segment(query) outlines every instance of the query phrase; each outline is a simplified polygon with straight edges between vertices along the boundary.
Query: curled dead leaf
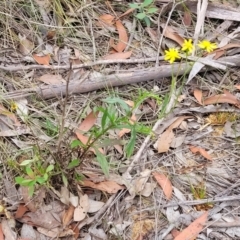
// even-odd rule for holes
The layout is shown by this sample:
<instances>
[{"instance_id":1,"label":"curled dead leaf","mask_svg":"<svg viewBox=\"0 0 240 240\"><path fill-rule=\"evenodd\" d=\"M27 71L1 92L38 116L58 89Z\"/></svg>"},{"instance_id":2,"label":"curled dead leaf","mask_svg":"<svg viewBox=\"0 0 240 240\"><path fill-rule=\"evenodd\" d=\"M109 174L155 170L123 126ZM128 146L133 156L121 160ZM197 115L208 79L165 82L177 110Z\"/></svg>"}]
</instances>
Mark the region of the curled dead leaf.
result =
<instances>
[{"instance_id":1,"label":"curled dead leaf","mask_svg":"<svg viewBox=\"0 0 240 240\"><path fill-rule=\"evenodd\" d=\"M213 160L211 156L207 153L207 151L202 148L190 145L189 147L193 154L194 153L200 153L202 156L211 161Z\"/></svg>"},{"instance_id":2,"label":"curled dead leaf","mask_svg":"<svg viewBox=\"0 0 240 240\"><path fill-rule=\"evenodd\" d=\"M172 194L173 188L171 183L168 177L167 177L163 174L157 172L153 172L152 174L156 180L163 190L164 193L167 199L170 200L172 196Z\"/></svg>"},{"instance_id":3,"label":"curled dead leaf","mask_svg":"<svg viewBox=\"0 0 240 240\"><path fill-rule=\"evenodd\" d=\"M176 42L177 42L181 47L184 42L184 38L183 38L177 33L169 26L162 26L165 31L163 32L164 36Z\"/></svg>"},{"instance_id":4,"label":"curled dead leaf","mask_svg":"<svg viewBox=\"0 0 240 240\"><path fill-rule=\"evenodd\" d=\"M64 213L62 221L63 222L63 226L65 227L69 224L73 217L74 211L75 209L73 205L70 205L66 212Z\"/></svg>"},{"instance_id":5,"label":"curled dead leaf","mask_svg":"<svg viewBox=\"0 0 240 240\"><path fill-rule=\"evenodd\" d=\"M99 183L95 183L88 180L83 180L80 184L86 187L90 187L96 189L113 194L113 193L117 193L120 190L124 189L125 187L120 185L113 181L104 181Z\"/></svg>"},{"instance_id":6,"label":"curled dead leaf","mask_svg":"<svg viewBox=\"0 0 240 240\"><path fill-rule=\"evenodd\" d=\"M132 51L127 51L129 52L120 52L107 55L102 59L106 60L117 60L130 58L132 54Z\"/></svg>"},{"instance_id":7,"label":"curled dead leaf","mask_svg":"<svg viewBox=\"0 0 240 240\"><path fill-rule=\"evenodd\" d=\"M227 103L232 104L239 108L240 108L240 101L236 98L238 97L236 97L229 92L225 90L223 94L215 95L208 98L203 101L204 106L205 105L221 103Z\"/></svg>"},{"instance_id":8,"label":"curled dead leaf","mask_svg":"<svg viewBox=\"0 0 240 240\"><path fill-rule=\"evenodd\" d=\"M207 220L208 212L206 212L203 214L193 222L186 228L173 239L176 240L184 240L188 239L191 240L195 239L202 230L204 228L204 224L205 224Z\"/></svg>"},{"instance_id":9,"label":"curled dead leaf","mask_svg":"<svg viewBox=\"0 0 240 240\"><path fill-rule=\"evenodd\" d=\"M76 208L75 208L73 217L74 221L82 221L86 216L90 206L89 203L89 199L87 194L86 194L80 197L79 207L78 205Z\"/></svg>"},{"instance_id":10,"label":"curled dead leaf","mask_svg":"<svg viewBox=\"0 0 240 240\"><path fill-rule=\"evenodd\" d=\"M101 22L110 26L113 26L115 17L109 14L103 14L105 15L101 15L99 18L100 26L101 24Z\"/></svg>"},{"instance_id":11,"label":"curled dead leaf","mask_svg":"<svg viewBox=\"0 0 240 240\"><path fill-rule=\"evenodd\" d=\"M110 41L111 47L118 52L124 52L122 51L126 48L128 41L128 37L127 32L125 28L120 20L117 20L116 23L116 27L118 31L119 37L119 41L116 45Z\"/></svg>"},{"instance_id":12,"label":"curled dead leaf","mask_svg":"<svg viewBox=\"0 0 240 240\"><path fill-rule=\"evenodd\" d=\"M49 65L51 57L50 58L50 54L48 54L44 56L38 56L37 54L33 54L33 57L36 62L40 65Z\"/></svg>"},{"instance_id":13,"label":"curled dead leaf","mask_svg":"<svg viewBox=\"0 0 240 240\"><path fill-rule=\"evenodd\" d=\"M201 90L199 89L195 89L194 92L194 96L200 105L202 105L202 99L203 95Z\"/></svg>"},{"instance_id":14,"label":"curled dead leaf","mask_svg":"<svg viewBox=\"0 0 240 240\"><path fill-rule=\"evenodd\" d=\"M184 119L191 118L188 116L180 116L182 117L178 117L161 135L158 139L155 145L154 146L158 151L160 153L167 152L169 149L174 138L174 136L173 129L177 128L183 121Z\"/></svg>"}]
</instances>

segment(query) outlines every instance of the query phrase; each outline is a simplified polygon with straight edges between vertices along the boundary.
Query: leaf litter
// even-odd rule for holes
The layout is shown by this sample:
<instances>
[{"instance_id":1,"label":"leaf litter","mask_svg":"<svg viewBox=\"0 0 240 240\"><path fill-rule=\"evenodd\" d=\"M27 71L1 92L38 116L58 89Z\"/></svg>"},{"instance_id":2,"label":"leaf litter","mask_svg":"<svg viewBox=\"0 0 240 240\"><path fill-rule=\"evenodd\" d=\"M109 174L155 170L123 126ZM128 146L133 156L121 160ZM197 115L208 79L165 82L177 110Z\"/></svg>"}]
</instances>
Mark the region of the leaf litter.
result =
<instances>
[{"instance_id":1,"label":"leaf litter","mask_svg":"<svg viewBox=\"0 0 240 240\"><path fill-rule=\"evenodd\" d=\"M239 59L237 42L239 30L239 14L236 10L235 2L222 2L200 6L197 1L186 1L185 7L181 4L172 8L171 2L144 0L143 8L133 9L125 2L93 2L89 4L76 2L59 2L58 8L48 0L37 2L29 8L16 1L10 9L0 7L1 12L6 14L0 20L0 27L5 37L0 58L2 99L1 106L1 170L7 172L7 181L4 174L1 207L2 221L0 231L0 239L46 238L96 239L109 239L121 236L125 239L219 239L240 238L239 224L236 220L233 227L228 214L238 215L239 197L235 202L227 200L238 196L239 165L238 160L239 144L239 84L238 75ZM124 120L131 124L131 130L126 128L124 124L108 132L100 140L98 135L103 117L101 113L91 110L97 108L102 109L108 105L104 105L102 100L110 96L126 99L132 111ZM163 60L164 51L170 48L180 48L186 39L195 35L194 30L197 25L204 30L198 40L209 39L220 47L208 56L197 50L194 56L188 56L170 66ZM71 87L66 97L66 85L68 81L85 89L91 84L95 92L83 94L71 94ZM155 69L159 64L163 69L146 83L131 82L134 77L139 80L149 74L148 69ZM118 73L123 73L133 85L114 88L109 80L113 75L119 85L123 81ZM133 156L126 155L126 145L131 139L132 131L136 131L136 142L133 148ZM35 97L36 91L50 91L54 98L47 100ZM191 71L189 76L181 76L180 71L186 60L190 63ZM15 176L25 177L23 185L12 188ZM125 115L125 110L114 104L115 116ZM104 79L104 89L96 92L99 78ZM29 182L35 184L34 196L30 196ZM162 17L151 13L151 7L158 8ZM211 199L221 199L214 204L199 202ZM180 99L180 95L184 96L181 101L177 101L168 109L173 99ZM219 23L211 18L224 19L219 31ZM142 12L149 14L142 20L137 18ZM22 159L30 161L28 167L21 165ZM107 163L109 171L104 174L102 166ZM144 149L136 161L135 156L140 149ZM33 14L25 14L31 8L36 8ZM172 91L176 79L178 91ZM140 104L135 107L136 102L147 103L148 107ZM201 15L199 10L205 7L207 11ZM49 164L54 166L54 172L49 171ZM200 19L206 14L208 21ZM155 96L161 97L161 101L156 101ZM225 63L231 63L227 69ZM224 70L231 72L225 75ZM164 109L170 110L167 115Z\"/></svg>"}]
</instances>

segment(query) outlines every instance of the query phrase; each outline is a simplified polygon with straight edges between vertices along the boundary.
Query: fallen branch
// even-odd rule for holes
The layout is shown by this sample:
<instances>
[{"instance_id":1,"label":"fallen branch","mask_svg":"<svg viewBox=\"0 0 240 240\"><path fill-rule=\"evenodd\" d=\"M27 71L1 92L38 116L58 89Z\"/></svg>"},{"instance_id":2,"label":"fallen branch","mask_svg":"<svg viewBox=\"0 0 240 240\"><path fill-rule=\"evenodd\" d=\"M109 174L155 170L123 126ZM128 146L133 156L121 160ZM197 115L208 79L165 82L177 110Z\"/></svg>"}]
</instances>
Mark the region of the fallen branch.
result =
<instances>
[{"instance_id":1,"label":"fallen branch","mask_svg":"<svg viewBox=\"0 0 240 240\"><path fill-rule=\"evenodd\" d=\"M177 63L173 65L163 65L159 67L133 71L128 73L113 74L108 76L99 77L86 80L87 83L80 84L77 82L70 82L69 87L69 94L78 93L85 93L104 88L108 88L130 84L138 83L154 79L161 80L165 77L168 77L172 75L181 75L186 72L186 68L190 70L191 67L189 63L183 63L181 64ZM34 88L29 89L29 95L35 94L39 95L42 99L48 99L53 97L64 96L66 95L66 88L65 83L61 85L44 85ZM24 91L18 90L17 94L14 92L10 92L2 95L2 99L14 99L23 97L23 95L26 96L27 89L24 89Z\"/></svg>"},{"instance_id":2,"label":"fallen branch","mask_svg":"<svg viewBox=\"0 0 240 240\"><path fill-rule=\"evenodd\" d=\"M84 93L105 88L108 88L130 84L138 83L154 79L161 80L165 77L169 77L173 75L176 77L185 73L191 68L191 63L176 63L172 65L164 65L157 67L150 68L141 70L136 70L131 72L116 74L109 75L96 78L87 79L85 83L73 82L69 84L69 94L74 93ZM29 89L18 90L13 92L6 93L1 96L4 99L15 99L24 97L35 94L39 95L41 98L46 99L53 98L51 97L65 96L66 92L66 87L63 83L62 85L44 85L37 87ZM240 55L235 55L218 59L218 63L231 63L236 65L234 66L240 66ZM73 69L84 67L93 66L93 64L98 64L96 63L85 64L77 65L73 66ZM67 69L68 65L66 66L57 66L51 68L53 69ZM38 69L44 68L49 69L51 67L47 66L35 65L41 68ZM0 65L0 69L8 68ZM200 71L206 71L206 68L204 68ZM122 60L118 62L126 61L127 60ZM9 68L7 71L11 71Z\"/></svg>"},{"instance_id":3,"label":"fallen branch","mask_svg":"<svg viewBox=\"0 0 240 240\"><path fill-rule=\"evenodd\" d=\"M167 204L162 205L159 207L163 208L179 206L192 206L196 205L209 203L222 202L232 201L236 200L240 200L240 195L236 195L232 196L216 197L214 198L204 199L188 201L182 201L174 202ZM156 210L156 207L152 207L148 208L140 210L141 212L144 211L149 211Z\"/></svg>"}]
</instances>

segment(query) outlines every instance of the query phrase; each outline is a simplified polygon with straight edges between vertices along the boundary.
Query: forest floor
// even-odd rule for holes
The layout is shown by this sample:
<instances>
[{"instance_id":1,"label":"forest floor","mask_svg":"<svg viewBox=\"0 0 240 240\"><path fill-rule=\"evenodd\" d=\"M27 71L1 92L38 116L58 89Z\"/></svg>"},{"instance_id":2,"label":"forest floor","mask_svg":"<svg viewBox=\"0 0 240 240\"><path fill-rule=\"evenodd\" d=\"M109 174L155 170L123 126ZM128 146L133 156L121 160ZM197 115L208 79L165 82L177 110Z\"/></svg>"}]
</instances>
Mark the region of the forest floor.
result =
<instances>
[{"instance_id":1,"label":"forest floor","mask_svg":"<svg viewBox=\"0 0 240 240\"><path fill-rule=\"evenodd\" d=\"M240 156L240 71L240 2L220 0L182 0L115 0L109 1L95 0L25 0L4 0L0 7L0 93L1 97L0 110L0 179L1 183L0 202L1 221L0 226L0 240L27 240L74 239L89 240L124 239L128 240L154 239L159 240L222 239L240 239Z\"/></svg>"}]
</instances>

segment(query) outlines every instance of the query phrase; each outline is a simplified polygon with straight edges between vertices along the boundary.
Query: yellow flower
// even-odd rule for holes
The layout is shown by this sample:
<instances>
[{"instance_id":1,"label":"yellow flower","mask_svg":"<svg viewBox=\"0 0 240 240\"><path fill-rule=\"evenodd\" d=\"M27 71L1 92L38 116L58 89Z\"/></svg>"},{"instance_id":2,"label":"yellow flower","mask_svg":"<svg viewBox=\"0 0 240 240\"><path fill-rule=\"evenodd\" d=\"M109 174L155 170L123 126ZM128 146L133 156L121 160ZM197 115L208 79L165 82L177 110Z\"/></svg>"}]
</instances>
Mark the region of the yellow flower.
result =
<instances>
[{"instance_id":1,"label":"yellow flower","mask_svg":"<svg viewBox=\"0 0 240 240\"><path fill-rule=\"evenodd\" d=\"M217 47L216 43L212 43L206 40L202 40L204 41L200 41L198 45L200 48L205 50L210 53L211 52L217 48Z\"/></svg>"},{"instance_id":2,"label":"yellow flower","mask_svg":"<svg viewBox=\"0 0 240 240\"><path fill-rule=\"evenodd\" d=\"M184 51L189 54L190 53L193 51L194 47L192 43L192 39L187 40L185 39L183 44L182 47L182 51Z\"/></svg>"},{"instance_id":3,"label":"yellow flower","mask_svg":"<svg viewBox=\"0 0 240 240\"><path fill-rule=\"evenodd\" d=\"M16 102L12 101L10 104L10 110L13 112L17 110L18 106L17 106Z\"/></svg>"},{"instance_id":4,"label":"yellow flower","mask_svg":"<svg viewBox=\"0 0 240 240\"><path fill-rule=\"evenodd\" d=\"M169 50L165 50L165 54L164 59L166 61L170 61L168 62L172 64L176 59L180 59L181 58L179 54L178 49L174 48L170 48Z\"/></svg>"}]
</instances>

